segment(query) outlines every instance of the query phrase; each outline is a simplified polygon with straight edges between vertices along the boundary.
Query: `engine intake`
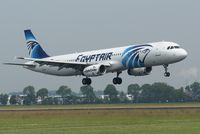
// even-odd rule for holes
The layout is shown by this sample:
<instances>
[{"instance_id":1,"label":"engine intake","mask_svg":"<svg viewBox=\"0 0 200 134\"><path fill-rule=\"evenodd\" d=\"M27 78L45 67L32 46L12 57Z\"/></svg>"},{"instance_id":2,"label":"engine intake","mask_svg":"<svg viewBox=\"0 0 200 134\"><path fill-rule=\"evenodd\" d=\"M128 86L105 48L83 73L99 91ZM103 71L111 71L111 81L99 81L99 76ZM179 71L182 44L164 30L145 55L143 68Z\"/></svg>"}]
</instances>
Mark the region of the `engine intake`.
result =
<instances>
[{"instance_id":1,"label":"engine intake","mask_svg":"<svg viewBox=\"0 0 200 134\"><path fill-rule=\"evenodd\" d=\"M140 68L128 69L128 73L129 75L138 76L142 76L149 75L151 73L152 69L152 67L142 67L144 68Z\"/></svg>"},{"instance_id":2,"label":"engine intake","mask_svg":"<svg viewBox=\"0 0 200 134\"><path fill-rule=\"evenodd\" d=\"M96 64L98 65L93 65L86 67L83 71L83 75L91 77L95 76L99 76L105 74L106 72L106 67L105 66L101 64Z\"/></svg>"}]
</instances>

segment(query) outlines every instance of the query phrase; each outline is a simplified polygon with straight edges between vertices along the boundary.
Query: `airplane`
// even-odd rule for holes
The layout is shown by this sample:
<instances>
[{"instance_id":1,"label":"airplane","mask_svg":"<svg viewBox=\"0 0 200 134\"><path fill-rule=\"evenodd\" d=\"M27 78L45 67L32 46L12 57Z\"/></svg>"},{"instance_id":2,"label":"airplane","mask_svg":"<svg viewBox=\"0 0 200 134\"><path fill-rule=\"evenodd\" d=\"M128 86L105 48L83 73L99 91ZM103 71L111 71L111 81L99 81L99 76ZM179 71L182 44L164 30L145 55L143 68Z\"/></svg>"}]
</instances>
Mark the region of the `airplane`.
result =
<instances>
[{"instance_id":1,"label":"airplane","mask_svg":"<svg viewBox=\"0 0 200 134\"><path fill-rule=\"evenodd\" d=\"M56 56L50 56L44 51L39 43L33 34L30 29L24 30L26 42L30 57L17 57L15 58L28 61L24 63L5 63L3 64L21 66L25 68L33 71L51 75L62 76L85 76L82 80L82 85L90 85L92 82L91 77L101 76L107 73L116 73L116 77L113 78L113 84L121 84L123 79L118 76L123 72L127 70L128 75L135 76L141 76L150 75L153 66L163 66L165 71L164 76L169 77L171 72L168 72L168 65L181 61L186 58L188 54L187 51L180 47L177 43L164 41L151 43L146 43L138 45L132 45L120 47L82 52L69 54Z\"/></svg>"}]
</instances>

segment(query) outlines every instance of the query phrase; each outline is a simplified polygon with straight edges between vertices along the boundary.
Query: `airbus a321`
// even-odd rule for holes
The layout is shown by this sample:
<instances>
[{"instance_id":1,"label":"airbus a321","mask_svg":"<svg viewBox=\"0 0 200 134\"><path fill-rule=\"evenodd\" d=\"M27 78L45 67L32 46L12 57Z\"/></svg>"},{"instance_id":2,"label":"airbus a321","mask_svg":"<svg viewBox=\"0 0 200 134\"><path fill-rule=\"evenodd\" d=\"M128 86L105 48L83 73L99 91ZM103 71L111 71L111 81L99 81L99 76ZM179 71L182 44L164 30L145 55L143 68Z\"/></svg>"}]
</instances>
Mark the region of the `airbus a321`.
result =
<instances>
[{"instance_id":1,"label":"airbus a321","mask_svg":"<svg viewBox=\"0 0 200 134\"><path fill-rule=\"evenodd\" d=\"M39 43L36 39L31 30L24 30L26 42L30 57L15 57L18 59L26 60L26 63L4 63L10 65L17 65L33 71L51 75L62 76L74 76L81 75L85 77L81 80L83 85L90 85L92 82L91 77L101 76L107 73L116 73L116 77L113 80L113 84L121 84L122 80L119 76L122 72L127 70L128 75L135 76L144 76L150 74L153 66L163 66L165 71L164 74L165 78L170 76L170 73L168 71L168 65L181 61L187 57L187 52L176 43L172 42L160 42L148 43L137 45L133 45L113 48L97 50L90 51L56 56L50 56L44 51Z\"/></svg>"}]
</instances>

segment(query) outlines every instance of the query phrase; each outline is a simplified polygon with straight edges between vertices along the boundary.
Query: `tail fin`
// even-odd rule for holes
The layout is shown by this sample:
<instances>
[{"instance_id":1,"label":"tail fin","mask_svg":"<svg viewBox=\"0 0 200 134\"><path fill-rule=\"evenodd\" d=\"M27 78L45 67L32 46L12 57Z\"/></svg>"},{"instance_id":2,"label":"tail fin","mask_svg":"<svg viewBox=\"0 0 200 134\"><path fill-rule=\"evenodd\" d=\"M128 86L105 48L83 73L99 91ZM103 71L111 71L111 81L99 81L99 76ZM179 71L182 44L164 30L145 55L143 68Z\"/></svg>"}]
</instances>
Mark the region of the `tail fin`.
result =
<instances>
[{"instance_id":1,"label":"tail fin","mask_svg":"<svg viewBox=\"0 0 200 134\"><path fill-rule=\"evenodd\" d=\"M39 44L31 31L32 30L24 30L25 37L26 39L27 45L29 52L30 57L33 58L37 58L39 59L49 57Z\"/></svg>"}]
</instances>

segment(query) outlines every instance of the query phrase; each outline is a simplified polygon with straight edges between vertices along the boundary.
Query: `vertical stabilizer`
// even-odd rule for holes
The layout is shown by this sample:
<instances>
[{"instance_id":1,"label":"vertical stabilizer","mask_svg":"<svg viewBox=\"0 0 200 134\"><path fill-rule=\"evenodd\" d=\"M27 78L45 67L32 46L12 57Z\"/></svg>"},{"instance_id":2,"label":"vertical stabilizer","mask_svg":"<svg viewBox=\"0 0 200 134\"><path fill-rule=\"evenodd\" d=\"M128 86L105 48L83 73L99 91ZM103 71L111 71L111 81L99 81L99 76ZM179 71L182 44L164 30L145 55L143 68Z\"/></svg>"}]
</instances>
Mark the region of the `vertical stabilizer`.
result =
<instances>
[{"instance_id":1,"label":"vertical stabilizer","mask_svg":"<svg viewBox=\"0 0 200 134\"><path fill-rule=\"evenodd\" d=\"M38 42L37 41L35 37L31 31L32 30L24 30L25 37L27 45L27 46L29 53L30 57L33 58L40 58L38 59L49 57L46 53L42 48Z\"/></svg>"}]
</instances>

